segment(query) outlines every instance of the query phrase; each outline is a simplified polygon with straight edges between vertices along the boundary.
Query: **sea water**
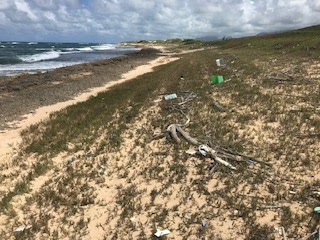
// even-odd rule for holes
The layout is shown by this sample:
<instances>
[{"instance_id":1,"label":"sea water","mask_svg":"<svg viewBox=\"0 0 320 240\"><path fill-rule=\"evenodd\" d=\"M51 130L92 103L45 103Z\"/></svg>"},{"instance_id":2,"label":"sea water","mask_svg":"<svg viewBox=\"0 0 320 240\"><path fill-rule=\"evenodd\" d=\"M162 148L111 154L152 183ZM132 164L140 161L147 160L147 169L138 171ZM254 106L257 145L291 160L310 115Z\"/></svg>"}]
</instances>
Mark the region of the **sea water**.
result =
<instances>
[{"instance_id":1,"label":"sea water","mask_svg":"<svg viewBox=\"0 0 320 240\"><path fill-rule=\"evenodd\" d=\"M131 52L139 51L140 49L128 46L123 46L119 44L109 44L87 43L65 43L43 42L0 42L0 76L10 76L22 73L31 73L42 72L58 68L82 63L121 56Z\"/></svg>"}]
</instances>

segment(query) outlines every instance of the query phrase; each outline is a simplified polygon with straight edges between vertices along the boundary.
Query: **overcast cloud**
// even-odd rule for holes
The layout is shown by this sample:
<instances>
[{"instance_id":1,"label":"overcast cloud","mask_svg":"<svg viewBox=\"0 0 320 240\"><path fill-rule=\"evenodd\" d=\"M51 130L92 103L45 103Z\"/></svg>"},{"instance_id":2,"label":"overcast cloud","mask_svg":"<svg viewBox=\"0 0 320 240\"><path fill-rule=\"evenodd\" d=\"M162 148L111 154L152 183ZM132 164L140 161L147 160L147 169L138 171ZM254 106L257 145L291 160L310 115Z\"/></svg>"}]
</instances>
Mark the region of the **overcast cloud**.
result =
<instances>
[{"instance_id":1,"label":"overcast cloud","mask_svg":"<svg viewBox=\"0 0 320 240\"><path fill-rule=\"evenodd\" d=\"M320 24L320 0L194 0L0 0L0 40L23 41L61 41L84 42L116 42L128 40L182 38L196 38L204 36L216 36L220 37L227 36L238 37L257 34L261 32L269 32L281 30L299 28L316 24Z\"/></svg>"}]
</instances>

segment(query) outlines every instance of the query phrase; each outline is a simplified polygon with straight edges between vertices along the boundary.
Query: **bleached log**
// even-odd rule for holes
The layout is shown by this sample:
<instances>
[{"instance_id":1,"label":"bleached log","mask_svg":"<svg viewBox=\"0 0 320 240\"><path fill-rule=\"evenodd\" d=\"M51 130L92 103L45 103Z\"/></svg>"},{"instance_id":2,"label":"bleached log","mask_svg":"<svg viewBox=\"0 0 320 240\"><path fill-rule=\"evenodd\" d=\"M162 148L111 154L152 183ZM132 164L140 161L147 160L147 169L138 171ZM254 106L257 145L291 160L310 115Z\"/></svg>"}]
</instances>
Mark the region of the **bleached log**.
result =
<instances>
[{"instance_id":1,"label":"bleached log","mask_svg":"<svg viewBox=\"0 0 320 240\"><path fill-rule=\"evenodd\" d=\"M172 124L168 126L167 130L169 133L172 139L177 143L179 143L181 141L177 135L177 126L176 124Z\"/></svg>"},{"instance_id":2,"label":"bleached log","mask_svg":"<svg viewBox=\"0 0 320 240\"><path fill-rule=\"evenodd\" d=\"M196 139L192 137L184 131L182 129L179 125L176 125L176 129L186 140L187 141L190 143L194 145L198 145L200 144Z\"/></svg>"}]
</instances>

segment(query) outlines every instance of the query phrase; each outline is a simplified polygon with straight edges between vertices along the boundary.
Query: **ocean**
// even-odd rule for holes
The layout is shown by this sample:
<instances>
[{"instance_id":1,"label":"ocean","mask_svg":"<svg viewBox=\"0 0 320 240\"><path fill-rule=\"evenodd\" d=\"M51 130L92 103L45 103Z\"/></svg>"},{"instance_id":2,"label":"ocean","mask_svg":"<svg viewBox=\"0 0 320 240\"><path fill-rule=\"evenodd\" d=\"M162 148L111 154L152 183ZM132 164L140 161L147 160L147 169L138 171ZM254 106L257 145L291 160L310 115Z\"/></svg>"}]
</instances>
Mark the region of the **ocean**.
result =
<instances>
[{"instance_id":1,"label":"ocean","mask_svg":"<svg viewBox=\"0 0 320 240\"><path fill-rule=\"evenodd\" d=\"M119 44L109 44L87 43L64 43L42 42L0 42L0 76L11 76L23 73L30 73L43 72L62 67L88 62L122 56L131 52L139 51L141 49L128 46L122 46Z\"/></svg>"}]
</instances>

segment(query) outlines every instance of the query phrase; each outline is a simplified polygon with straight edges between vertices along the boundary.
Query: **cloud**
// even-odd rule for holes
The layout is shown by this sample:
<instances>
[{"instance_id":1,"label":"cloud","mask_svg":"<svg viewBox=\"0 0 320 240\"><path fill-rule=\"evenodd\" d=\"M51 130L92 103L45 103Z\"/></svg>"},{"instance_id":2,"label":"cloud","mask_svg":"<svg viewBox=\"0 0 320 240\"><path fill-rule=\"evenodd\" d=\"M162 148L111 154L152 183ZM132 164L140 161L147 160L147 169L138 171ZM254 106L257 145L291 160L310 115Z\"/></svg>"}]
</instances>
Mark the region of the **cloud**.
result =
<instances>
[{"instance_id":1,"label":"cloud","mask_svg":"<svg viewBox=\"0 0 320 240\"><path fill-rule=\"evenodd\" d=\"M0 11L0 26L3 40L50 41L118 41L140 39L163 39L179 37L186 38L194 38L203 36L214 35L219 37L226 36L232 36L237 37L271 31L299 28L320 23L320 0L197 0L98 0L1 0Z\"/></svg>"}]
</instances>

